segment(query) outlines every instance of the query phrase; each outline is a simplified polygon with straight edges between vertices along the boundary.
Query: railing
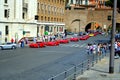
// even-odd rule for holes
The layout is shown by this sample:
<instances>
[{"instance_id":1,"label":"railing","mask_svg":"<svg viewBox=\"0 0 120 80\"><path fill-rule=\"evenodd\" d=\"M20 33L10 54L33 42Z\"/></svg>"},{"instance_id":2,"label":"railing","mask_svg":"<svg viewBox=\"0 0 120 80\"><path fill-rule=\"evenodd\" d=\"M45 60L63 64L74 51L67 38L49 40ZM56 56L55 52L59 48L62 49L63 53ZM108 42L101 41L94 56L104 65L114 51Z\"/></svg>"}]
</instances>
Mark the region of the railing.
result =
<instances>
[{"instance_id":1,"label":"railing","mask_svg":"<svg viewBox=\"0 0 120 80\"><path fill-rule=\"evenodd\" d=\"M94 64L95 64L103 58L104 58L105 55L103 54L100 55L96 54L90 54L89 56L88 54L88 59L83 62L79 63L81 64L75 65L67 70L66 70L63 72L54 76L53 76L47 80L76 80L76 78L78 75L82 75L85 71L90 69L90 68L94 66Z\"/></svg>"}]
</instances>

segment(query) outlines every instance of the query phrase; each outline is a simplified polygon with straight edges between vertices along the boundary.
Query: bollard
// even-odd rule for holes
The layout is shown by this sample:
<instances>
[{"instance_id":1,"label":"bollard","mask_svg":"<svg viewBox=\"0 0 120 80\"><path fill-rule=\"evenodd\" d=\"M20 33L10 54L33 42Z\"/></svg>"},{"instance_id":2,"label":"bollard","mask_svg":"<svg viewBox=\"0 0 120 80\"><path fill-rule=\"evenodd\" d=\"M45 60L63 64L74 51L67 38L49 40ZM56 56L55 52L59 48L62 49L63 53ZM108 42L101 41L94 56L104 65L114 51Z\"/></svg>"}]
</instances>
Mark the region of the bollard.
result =
<instances>
[{"instance_id":1,"label":"bollard","mask_svg":"<svg viewBox=\"0 0 120 80\"><path fill-rule=\"evenodd\" d=\"M54 78L51 78L51 80L54 80Z\"/></svg>"},{"instance_id":2,"label":"bollard","mask_svg":"<svg viewBox=\"0 0 120 80\"><path fill-rule=\"evenodd\" d=\"M120 72L120 62L119 64L119 74Z\"/></svg>"},{"instance_id":3,"label":"bollard","mask_svg":"<svg viewBox=\"0 0 120 80\"><path fill-rule=\"evenodd\" d=\"M87 70L91 69L90 68L90 60L88 58L88 65Z\"/></svg>"},{"instance_id":4,"label":"bollard","mask_svg":"<svg viewBox=\"0 0 120 80\"><path fill-rule=\"evenodd\" d=\"M84 63L82 63L82 67L81 74L83 74L83 73L84 69L83 71L84 65Z\"/></svg>"},{"instance_id":5,"label":"bollard","mask_svg":"<svg viewBox=\"0 0 120 80\"><path fill-rule=\"evenodd\" d=\"M98 53L96 53L96 63L98 63Z\"/></svg>"},{"instance_id":6,"label":"bollard","mask_svg":"<svg viewBox=\"0 0 120 80\"><path fill-rule=\"evenodd\" d=\"M49 80L54 80L54 79L53 75L52 78Z\"/></svg>"},{"instance_id":7,"label":"bollard","mask_svg":"<svg viewBox=\"0 0 120 80\"><path fill-rule=\"evenodd\" d=\"M72 80L76 80L76 65L74 68L74 76Z\"/></svg>"},{"instance_id":8,"label":"bollard","mask_svg":"<svg viewBox=\"0 0 120 80\"><path fill-rule=\"evenodd\" d=\"M72 80L76 80L76 74L75 72L74 77Z\"/></svg>"},{"instance_id":9,"label":"bollard","mask_svg":"<svg viewBox=\"0 0 120 80\"><path fill-rule=\"evenodd\" d=\"M94 64L94 53L93 55L92 66L93 68Z\"/></svg>"},{"instance_id":10,"label":"bollard","mask_svg":"<svg viewBox=\"0 0 120 80\"><path fill-rule=\"evenodd\" d=\"M67 77L67 71L65 71L64 75L65 73L65 80Z\"/></svg>"}]
</instances>

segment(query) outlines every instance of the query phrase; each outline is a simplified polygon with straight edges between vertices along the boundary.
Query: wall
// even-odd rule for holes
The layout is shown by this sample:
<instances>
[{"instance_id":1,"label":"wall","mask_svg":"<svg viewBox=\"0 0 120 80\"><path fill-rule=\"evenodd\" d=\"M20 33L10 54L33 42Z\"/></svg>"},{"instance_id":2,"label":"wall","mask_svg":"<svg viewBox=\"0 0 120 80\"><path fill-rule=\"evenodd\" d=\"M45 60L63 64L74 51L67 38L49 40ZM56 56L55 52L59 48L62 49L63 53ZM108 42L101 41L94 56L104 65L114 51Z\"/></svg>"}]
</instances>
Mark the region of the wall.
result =
<instances>
[{"instance_id":1,"label":"wall","mask_svg":"<svg viewBox=\"0 0 120 80\"><path fill-rule=\"evenodd\" d=\"M76 32L79 32L79 21L76 21L72 23L72 21L76 19L80 19L80 31L85 31L85 27L88 26L86 25L92 22L97 22L100 26L100 27L104 28L105 25L107 29L112 23L112 17L111 20L108 20L108 16L112 16L112 10L110 9L102 10L104 9L94 10L77 10L71 9L73 10L66 10L65 19L65 24L67 25L65 25L67 29L73 31L74 33L76 28ZM120 23L120 19L119 15L120 16L117 12L118 15L117 16L117 23Z\"/></svg>"}]
</instances>

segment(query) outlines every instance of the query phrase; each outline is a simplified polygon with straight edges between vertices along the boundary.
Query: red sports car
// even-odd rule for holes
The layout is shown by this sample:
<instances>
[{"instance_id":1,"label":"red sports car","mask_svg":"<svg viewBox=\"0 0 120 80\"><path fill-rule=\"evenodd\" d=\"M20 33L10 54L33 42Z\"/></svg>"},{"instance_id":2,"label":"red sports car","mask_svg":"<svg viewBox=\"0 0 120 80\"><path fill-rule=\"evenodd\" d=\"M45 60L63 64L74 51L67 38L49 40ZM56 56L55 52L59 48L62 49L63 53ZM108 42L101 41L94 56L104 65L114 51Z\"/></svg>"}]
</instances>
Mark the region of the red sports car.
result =
<instances>
[{"instance_id":1,"label":"red sports car","mask_svg":"<svg viewBox=\"0 0 120 80\"><path fill-rule=\"evenodd\" d=\"M63 40L59 40L61 44L65 44L70 42L69 41L68 39L61 39Z\"/></svg>"},{"instance_id":2,"label":"red sports car","mask_svg":"<svg viewBox=\"0 0 120 80\"><path fill-rule=\"evenodd\" d=\"M89 35L83 35L85 36L81 36L80 39L81 40L87 40L89 37Z\"/></svg>"},{"instance_id":3,"label":"red sports car","mask_svg":"<svg viewBox=\"0 0 120 80\"><path fill-rule=\"evenodd\" d=\"M58 46L59 44L59 42L57 41L48 41L50 42L46 42L46 46Z\"/></svg>"},{"instance_id":4,"label":"red sports car","mask_svg":"<svg viewBox=\"0 0 120 80\"><path fill-rule=\"evenodd\" d=\"M79 41L80 40L76 37L72 37L74 38L70 38L70 41L75 42Z\"/></svg>"},{"instance_id":5,"label":"red sports car","mask_svg":"<svg viewBox=\"0 0 120 80\"><path fill-rule=\"evenodd\" d=\"M38 42L34 43L30 43L29 46L31 48L41 48L45 47L45 43L43 42Z\"/></svg>"}]
</instances>

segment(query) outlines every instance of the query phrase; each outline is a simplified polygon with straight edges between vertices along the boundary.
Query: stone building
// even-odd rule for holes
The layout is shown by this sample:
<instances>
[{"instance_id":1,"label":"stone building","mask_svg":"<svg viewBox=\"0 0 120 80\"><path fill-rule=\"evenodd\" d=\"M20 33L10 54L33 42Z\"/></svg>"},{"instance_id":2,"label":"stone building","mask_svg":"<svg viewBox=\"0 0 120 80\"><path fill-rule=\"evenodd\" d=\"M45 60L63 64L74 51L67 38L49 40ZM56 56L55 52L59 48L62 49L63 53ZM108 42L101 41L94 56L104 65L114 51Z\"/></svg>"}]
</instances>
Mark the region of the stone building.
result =
<instances>
[{"instance_id":1,"label":"stone building","mask_svg":"<svg viewBox=\"0 0 120 80\"><path fill-rule=\"evenodd\" d=\"M65 16L66 14L65 19L66 28L68 29L68 31L76 32L74 33L78 32L92 30L96 30L100 28L101 30L105 30L110 26L112 22L111 23L111 19L109 20L108 21L108 17L111 18L112 18L112 9L108 7L105 6L105 1L107 0L67 0L66 5Z\"/></svg>"},{"instance_id":2,"label":"stone building","mask_svg":"<svg viewBox=\"0 0 120 80\"><path fill-rule=\"evenodd\" d=\"M43 36L44 34L44 32L48 31L50 35L51 34L54 34L64 32L64 28L65 24L64 21L65 7L65 1L63 0L38 0L38 2L37 7L38 5L37 9L38 19L38 25L37 23L38 27L37 26L38 31L37 29L38 36Z\"/></svg>"},{"instance_id":3,"label":"stone building","mask_svg":"<svg viewBox=\"0 0 120 80\"><path fill-rule=\"evenodd\" d=\"M23 37L31 37L29 36L33 37L37 35L37 27L36 20L34 18L36 14L37 16L37 1L35 0L0 0L0 43L2 43L6 41L9 42L12 38L17 41Z\"/></svg>"}]
</instances>

